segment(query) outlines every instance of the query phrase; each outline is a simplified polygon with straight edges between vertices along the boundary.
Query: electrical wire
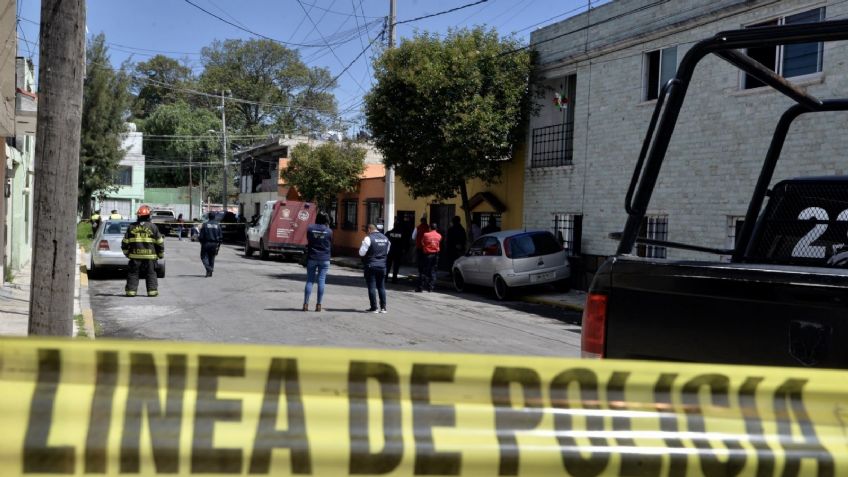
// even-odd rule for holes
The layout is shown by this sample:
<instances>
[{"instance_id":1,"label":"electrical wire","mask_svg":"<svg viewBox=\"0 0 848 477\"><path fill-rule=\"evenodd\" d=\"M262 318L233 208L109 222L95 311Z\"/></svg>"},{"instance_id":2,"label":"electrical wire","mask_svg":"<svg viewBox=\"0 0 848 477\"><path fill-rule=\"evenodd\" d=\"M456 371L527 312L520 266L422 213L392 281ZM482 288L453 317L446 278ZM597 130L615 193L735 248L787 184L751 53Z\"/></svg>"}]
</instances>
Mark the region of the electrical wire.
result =
<instances>
[{"instance_id":1,"label":"electrical wire","mask_svg":"<svg viewBox=\"0 0 848 477\"><path fill-rule=\"evenodd\" d=\"M409 19L396 22L395 25L405 24L443 15L457 11L487 2L491 0L478 0L478 1L463 5L450 9L435 13L421 16Z\"/></svg>"}]
</instances>

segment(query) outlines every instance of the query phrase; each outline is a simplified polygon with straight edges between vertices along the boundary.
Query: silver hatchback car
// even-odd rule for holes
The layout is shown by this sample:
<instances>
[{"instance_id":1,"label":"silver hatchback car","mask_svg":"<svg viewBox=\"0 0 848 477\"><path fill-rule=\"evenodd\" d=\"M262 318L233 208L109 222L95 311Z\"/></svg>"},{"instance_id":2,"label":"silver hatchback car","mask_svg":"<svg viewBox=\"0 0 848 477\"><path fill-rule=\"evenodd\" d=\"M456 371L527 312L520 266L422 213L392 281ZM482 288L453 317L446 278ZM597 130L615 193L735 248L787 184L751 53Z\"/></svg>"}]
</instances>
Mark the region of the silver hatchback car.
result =
<instances>
[{"instance_id":1,"label":"silver hatchback car","mask_svg":"<svg viewBox=\"0 0 848 477\"><path fill-rule=\"evenodd\" d=\"M463 291L467 285L492 286L498 299L503 300L507 298L511 288L549 283L554 283L564 291L568 291L570 284L570 269L566 252L549 231L508 230L482 236L473 243L465 256L461 257L454 262L452 272L454 286L457 291Z\"/></svg>"},{"instance_id":2,"label":"silver hatchback car","mask_svg":"<svg viewBox=\"0 0 848 477\"><path fill-rule=\"evenodd\" d=\"M108 269L128 268L128 259L123 253L121 247L123 239L127 229L132 222L128 220L110 220L102 223L95 234L92 242L88 270L89 277L94 277L99 273ZM165 259L156 261L157 278L165 278Z\"/></svg>"}]
</instances>

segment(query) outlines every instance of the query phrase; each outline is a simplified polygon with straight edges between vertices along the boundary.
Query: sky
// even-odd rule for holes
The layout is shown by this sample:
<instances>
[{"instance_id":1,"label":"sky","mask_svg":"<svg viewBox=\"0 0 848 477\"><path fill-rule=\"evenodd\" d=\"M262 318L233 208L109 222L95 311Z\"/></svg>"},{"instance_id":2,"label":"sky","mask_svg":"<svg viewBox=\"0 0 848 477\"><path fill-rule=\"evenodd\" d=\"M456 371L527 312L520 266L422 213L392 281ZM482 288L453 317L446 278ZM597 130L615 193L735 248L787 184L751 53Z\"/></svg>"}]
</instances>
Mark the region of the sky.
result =
<instances>
[{"instance_id":1,"label":"sky","mask_svg":"<svg viewBox=\"0 0 848 477\"><path fill-rule=\"evenodd\" d=\"M377 37L384 28L384 19L389 13L390 0L88 0L86 22L89 35L105 34L113 66L118 67L126 60L143 61L159 53L184 61L198 74L202 69L200 50L214 40L260 38L246 30L287 43L290 48L298 50L307 65L328 68L333 76L340 75L335 93L340 111L346 120L361 120L361 100L372 84L371 62L383 39ZM586 0L397 0L397 19L396 42L411 37L418 31L445 33L452 28L482 25L495 29L502 35L513 34L526 45L533 30L586 11L591 3ZM18 56L32 57L37 64L40 9L41 2L36 0L18 0ZM428 18L402 23L409 20L477 3L471 6ZM606 2L591 1L592 8ZM243 27L238 28L220 19Z\"/></svg>"}]
</instances>

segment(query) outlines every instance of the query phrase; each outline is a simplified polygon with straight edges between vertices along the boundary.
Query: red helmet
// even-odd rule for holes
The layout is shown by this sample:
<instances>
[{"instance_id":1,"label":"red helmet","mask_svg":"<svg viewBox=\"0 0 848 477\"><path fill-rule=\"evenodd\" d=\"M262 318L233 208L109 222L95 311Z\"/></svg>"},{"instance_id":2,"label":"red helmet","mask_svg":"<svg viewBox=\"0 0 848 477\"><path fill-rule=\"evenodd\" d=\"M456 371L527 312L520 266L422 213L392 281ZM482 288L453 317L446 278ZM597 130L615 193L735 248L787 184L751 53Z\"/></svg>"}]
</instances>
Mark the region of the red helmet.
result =
<instances>
[{"instance_id":1,"label":"red helmet","mask_svg":"<svg viewBox=\"0 0 848 477\"><path fill-rule=\"evenodd\" d=\"M150 207L146 205L140 205L137 211L137 216L149 216L151 213Z\"/></svg>"}]
</instances>

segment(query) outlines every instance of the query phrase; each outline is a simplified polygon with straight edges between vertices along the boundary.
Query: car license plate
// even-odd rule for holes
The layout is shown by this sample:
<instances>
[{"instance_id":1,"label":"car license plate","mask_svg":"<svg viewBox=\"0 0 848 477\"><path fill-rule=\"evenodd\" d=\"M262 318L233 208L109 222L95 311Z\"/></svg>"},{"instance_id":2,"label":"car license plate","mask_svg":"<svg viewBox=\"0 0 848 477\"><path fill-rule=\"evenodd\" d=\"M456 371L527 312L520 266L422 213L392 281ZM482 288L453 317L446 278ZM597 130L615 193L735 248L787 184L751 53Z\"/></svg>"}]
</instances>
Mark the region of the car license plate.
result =
<instances>
[{"instance_id":1,"label":"car license plate","mask_svg":"<svg viewBox=\"0 0 848 477\"><path fill-rule=\"evenodd\" d=\"M554 279L556 275L555 272L545 272L547 273L531 274L530 279L531 283L535 283L545 281L549 281Z\"/></svg>"}]
</instances>

